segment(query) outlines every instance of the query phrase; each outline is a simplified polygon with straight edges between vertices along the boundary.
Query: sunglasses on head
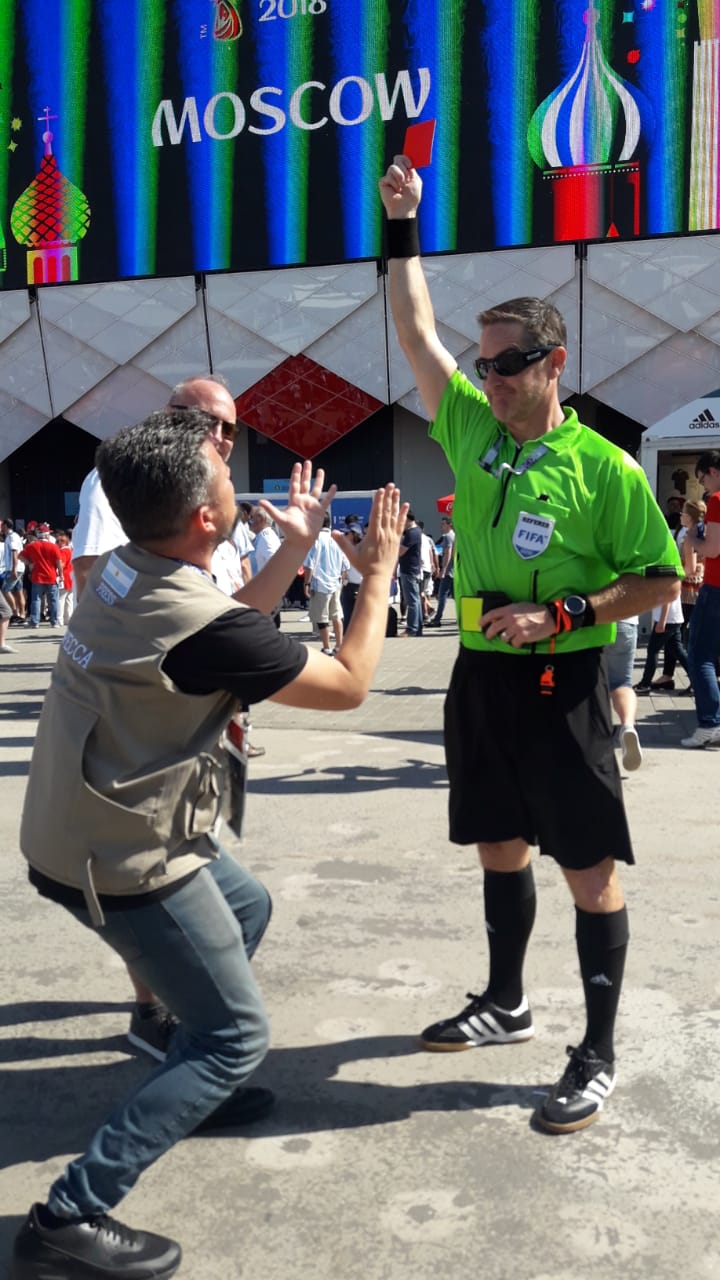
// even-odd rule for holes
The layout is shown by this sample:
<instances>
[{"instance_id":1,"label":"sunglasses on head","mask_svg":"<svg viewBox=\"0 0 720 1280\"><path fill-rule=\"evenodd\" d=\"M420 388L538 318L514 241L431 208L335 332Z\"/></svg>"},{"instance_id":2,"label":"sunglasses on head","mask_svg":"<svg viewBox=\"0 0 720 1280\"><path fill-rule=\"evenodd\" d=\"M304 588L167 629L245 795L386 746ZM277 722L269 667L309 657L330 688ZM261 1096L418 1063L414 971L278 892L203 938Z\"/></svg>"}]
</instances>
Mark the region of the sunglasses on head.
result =
<instances>
[{"instance_id":1,"label":"sunglasses on head","mask_svg":"<svg viewBox=\"0 0 720 1280\"><path fill-rule=\"evenodd\" d=\"M220 426L223 437L228 440L234 441L238 433L238 425L237 421L230 422L219 418L216 415L208 414L208 416L213 418L216 424ZM171 403L168 407L176 411L189 411L197 408L201 412L208 412L199 408L199 406L180 405Z\"/></svg>"},{"instance_id":2,"label":"sunglasses on head","mask_svg":"<svg viewBox=\"0 0 720 1280\"><path fill-rule=\"evenodd\" d=\"M552 350L559 344L553 344L524 351L512 348L491 359L483 358L477 358L474 362L474 369L479 379L483 381L487 378L491 369L500 376L505 377L514 376L522 372L531 364L545 357Z\"/></svg>"}]
</instances>

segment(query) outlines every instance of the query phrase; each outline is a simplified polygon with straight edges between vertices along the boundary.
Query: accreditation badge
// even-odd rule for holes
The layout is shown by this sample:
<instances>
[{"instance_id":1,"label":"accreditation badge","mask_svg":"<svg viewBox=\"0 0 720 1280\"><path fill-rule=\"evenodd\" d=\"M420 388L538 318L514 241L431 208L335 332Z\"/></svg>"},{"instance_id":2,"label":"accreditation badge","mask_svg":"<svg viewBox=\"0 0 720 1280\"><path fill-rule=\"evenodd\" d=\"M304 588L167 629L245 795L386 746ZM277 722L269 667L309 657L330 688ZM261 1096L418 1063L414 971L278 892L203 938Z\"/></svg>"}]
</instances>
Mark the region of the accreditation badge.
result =
<instances>
[{"instance_id":1,"label":"accreditation badge","mask_svg":"<svg viewBox=\"0 0 720 1280\"><path fill-rule=\"evenodd\" d=\"M525 560L534 558L542 554L548 546L555 526L555 519L520 511L512 538L512 545L517 554Z\"/></svg>"}]
</instances>

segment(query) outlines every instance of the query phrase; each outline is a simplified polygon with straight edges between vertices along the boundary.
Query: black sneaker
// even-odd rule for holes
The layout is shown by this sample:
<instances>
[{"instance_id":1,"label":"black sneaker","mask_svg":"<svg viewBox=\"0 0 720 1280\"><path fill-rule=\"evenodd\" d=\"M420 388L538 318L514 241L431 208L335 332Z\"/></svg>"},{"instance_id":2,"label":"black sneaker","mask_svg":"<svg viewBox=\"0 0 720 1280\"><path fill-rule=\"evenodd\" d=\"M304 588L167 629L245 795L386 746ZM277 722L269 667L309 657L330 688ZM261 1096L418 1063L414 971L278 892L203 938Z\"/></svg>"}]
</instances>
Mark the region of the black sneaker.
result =
<instances>
[{"instance_id":1,"label":"black sneaker","mask_svg":"<svg viewBox=\"0 0 720 1280\"><path fill-rule=\"evenodd\" d=\"M34 1204L24 1225L15 1239L9 1280L77 1280L103 1280L110 1276L123 1280L166 1280L175 1273L181 1262L181 1249L178 1243L156 1234L134 1230L104 1214L51 1227L43 1227L38 1216L39 1206Z\"/></svg>"},{"instance_id":2,"label":"black sneaker","mask_svg":"<svg viewBox=\"0 0 720 1280\"><path fill-rule=\"evenodd\" d=\"M179 1024L177 1019L162 1005L158 1004L144 1015L136 1004L134 1008L128 1033L128 1040L133 1046L147 1053L159 1061L164 1061L167 1055L169 1043Z\"/></svg>"},{"instance_id":3,"label":"black sneaker","mask_svg":"<svg viewBox=\"0 0 720 1280\"><path fill-rule=\"evenodd\" d=\"M438 1052L463 1050L493 1044L504 1044L524 1041L533 1037L534 1029L526 996L516 1010L508 1011L500 1008L484 994L479 996L469 992L466 997L471 1001L462 1012L453 1018L442 1020L426 1028L421 1035L420 1042L425 1049Z\"/></svg>"},{"instance_id":4,"label":"black sneaker","mask_svg":"<svg viewBox=\"0 0 720 1280\"><path fill-rule=\"evenodd\" d=\"M254 1122L265 1116L275 1104L275 1096L272 1090L260 1087L240 1087L212 1113L197 1125L192 1134L243 1126Z\"/></svg>"},{"instance_id":5,"label":"black sneaker","mask_svg":"<svg viewBox=\"0 0 720 1280\"><path fill-rule=\"evenodd\" d=\"M605 1099L612 1093L616 1082L615 1065L599 1058L592 1049L568 1047L566 1051L570 1056L570 1060L560 1080L550 1091L547 1097L535 1114L535 1120L542 1129L554 1133L563 1133L576 1131L589 1125L596 1119L603 1107Z\"/></svg>"}]
</instances>

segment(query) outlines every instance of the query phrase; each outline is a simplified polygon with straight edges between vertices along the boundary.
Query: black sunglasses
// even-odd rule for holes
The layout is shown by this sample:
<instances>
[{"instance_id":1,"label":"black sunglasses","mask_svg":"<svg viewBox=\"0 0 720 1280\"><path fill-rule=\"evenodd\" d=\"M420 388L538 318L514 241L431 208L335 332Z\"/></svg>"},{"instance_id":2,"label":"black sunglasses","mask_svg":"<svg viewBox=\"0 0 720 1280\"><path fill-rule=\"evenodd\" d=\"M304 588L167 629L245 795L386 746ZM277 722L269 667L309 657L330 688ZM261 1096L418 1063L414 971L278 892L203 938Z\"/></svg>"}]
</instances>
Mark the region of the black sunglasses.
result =
<instances>
[{"instance_id":1,"label":"black sunglasses","mask_svg":"<svg viewBox=\"0 0 720 1280\"><path fill-rule=\"evenodd\" d=\"M501 377L515 376L525 370L530 364L542 359L552 350L556 348L558 344L553 344L524 351L513 348L507 350L492 359L478 358L474 360L474 369L479 379L484 382L492 368Z\"/></svg>"},{"instance_id":2,"label":"black sunglasses","mask_svg":"<svg viewBox=\"0 0 720 1280\"><path fill-rule=\"evenodd\" d=\"M236 439L238 432L238 425L237 421L231 422L221 419L215 415L209 414L207 416L212 417L216 424L220 426L223 437L231 441ZM176 411L188 411L196 409L201 412L206 413L207 411L203 410L196 406L181 405L170 403L168 407Z\"/></svg>"}]
</instances>

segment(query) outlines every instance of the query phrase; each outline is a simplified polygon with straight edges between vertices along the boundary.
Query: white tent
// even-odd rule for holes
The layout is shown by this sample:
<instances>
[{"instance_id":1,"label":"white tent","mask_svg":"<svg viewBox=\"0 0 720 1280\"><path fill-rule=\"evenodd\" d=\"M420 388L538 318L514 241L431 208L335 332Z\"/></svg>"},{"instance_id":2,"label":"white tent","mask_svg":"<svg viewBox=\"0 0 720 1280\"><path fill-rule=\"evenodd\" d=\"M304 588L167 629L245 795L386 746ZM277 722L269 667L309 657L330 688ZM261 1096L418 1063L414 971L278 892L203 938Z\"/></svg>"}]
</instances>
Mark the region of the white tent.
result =
<instances>
[{"instance_id":1,"label":"white tent","mask_svg":"<svg viewBox=\"0 0 720 1280\"><path fill-rule=\"evenodd\" d=\"M662 503L663 495L657 491L667 477L661 475L663 459L667 459L667 467L682 465L682 455L691 465L684 468L692 475L694 471L694 459L704 451L720 449L720 388L673 412L649 427L642 437L641 462L653 491ZM677 488L676 484L671 483L670 488Z\"/></svg>"}]
</instances>

